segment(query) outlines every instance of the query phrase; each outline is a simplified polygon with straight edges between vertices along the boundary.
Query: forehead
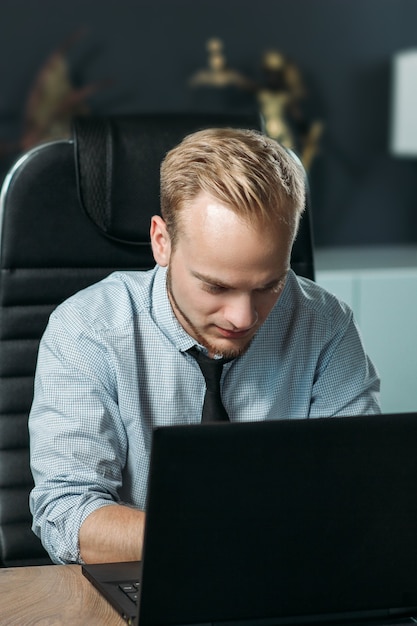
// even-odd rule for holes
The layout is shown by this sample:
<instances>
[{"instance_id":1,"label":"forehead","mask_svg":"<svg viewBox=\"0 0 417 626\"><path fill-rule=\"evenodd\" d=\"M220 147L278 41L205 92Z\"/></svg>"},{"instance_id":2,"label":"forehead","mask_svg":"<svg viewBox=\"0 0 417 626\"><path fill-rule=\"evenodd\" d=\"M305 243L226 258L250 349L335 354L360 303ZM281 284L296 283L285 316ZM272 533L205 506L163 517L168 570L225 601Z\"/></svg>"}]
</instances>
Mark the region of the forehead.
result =
<instances>
[{"instance_id":1,"label":"forehead","mask_svg":"<svg viewBox=\"0 0 417 626\"><path fill-rule=\"evenodd\" d=\"M257 222L252 224L238 215L232 210L207 194L200 194L193 202L182 210L181 227L177 247L184 261L193 265L193 269L201 273L219 276L226 273L258 273L263 275L281 273L287 268L291 246L291 236L288 228L283 224L273 228Z\"/></svg>"},{"instance_id":2,"label":"forehead","mask_svg":"<svg viewBox=\"0 0 417 626\"><path fill-rule=\"evenodd\" d=\"M271 228L281 230L281 223L275 224L271 221L265 219L265 214L261 214L254 210L253 215L248 215L247 210L240 207L228 204L205 191L200 191L193 199L184 204L178 213L178 223L185 235L201 230L205 232L214 234L217 230L226 228L230 231L246 230L265 235Z\"/></svg>"}]
</instances>

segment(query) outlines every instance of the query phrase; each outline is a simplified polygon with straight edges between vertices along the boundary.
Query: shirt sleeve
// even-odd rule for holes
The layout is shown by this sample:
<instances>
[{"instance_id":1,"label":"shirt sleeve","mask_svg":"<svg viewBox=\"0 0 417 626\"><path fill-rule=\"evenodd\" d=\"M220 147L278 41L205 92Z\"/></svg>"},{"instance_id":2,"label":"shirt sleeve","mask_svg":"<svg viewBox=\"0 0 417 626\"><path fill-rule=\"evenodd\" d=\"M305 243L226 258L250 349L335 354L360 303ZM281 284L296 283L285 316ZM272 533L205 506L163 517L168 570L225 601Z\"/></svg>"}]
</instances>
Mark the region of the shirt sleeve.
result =
<instances>
[{"instance_id":1,"label":"shirt sleeve","mask_svg":"<svg viewBox=\"0 0 417 626\"><path fill-rule=\"evenodd\" d=\"M30 505L33 516L33 530L39 538L55 563L81 562L78 539L79 529L86 517L96 509L119 501L118 493L121 483L127 448L126 435L119 413L114 383L105 344L83 322L72 307L66 304L53 313L40 345L35 383L34 399L29 419L31 465L35 486L30 497Z\"/></svg>"},{"instance_id":2,"label":"shirt sleeve","mask_svg":"<svg viewBox=\"0 0 417 626\"><path fill-rule=\"evenodd\" d=\"M339 316L327 341L323 347L317 365L313 387L310 408L310 417L319 417L324 415L337 416L350 416L380 413L379 393L380 389L380 380L377 372L372 362L365 351L360 333L353 316L352 312L347 306L340 303L343 317Z\"/></svg>"}]
</instances>

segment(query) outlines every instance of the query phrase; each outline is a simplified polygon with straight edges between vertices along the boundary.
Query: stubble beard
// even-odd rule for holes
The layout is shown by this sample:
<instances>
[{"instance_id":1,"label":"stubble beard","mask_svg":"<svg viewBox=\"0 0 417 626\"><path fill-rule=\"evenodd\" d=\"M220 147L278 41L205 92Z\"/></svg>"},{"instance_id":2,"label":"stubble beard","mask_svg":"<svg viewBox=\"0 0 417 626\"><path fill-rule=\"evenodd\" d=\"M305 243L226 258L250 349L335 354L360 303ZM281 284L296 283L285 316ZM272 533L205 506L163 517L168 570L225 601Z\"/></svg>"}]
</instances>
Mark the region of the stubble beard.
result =
<instances>
[{"instance_id":1,"label":"stubble beard","mask_svg":"<svg viewBox=\"0 0 417 626\"><path fill-rule=\"evenodd\" d=\"M247 343L242 346L219 351L219 346L209 341L203 336L190 319L179 306L172 289L172 278L170 270L170 266L168 266L167 272L166 283L168 296L174 313L177 319L186 332L194 337L198 343L207 349L210 355L216 355L229 360L236 358L244 354L249 349L254 337L251 338ZM185 327L184 322L188 328ZM190 334L189 329L192 331Z\"/></svg>"}]
</instances>

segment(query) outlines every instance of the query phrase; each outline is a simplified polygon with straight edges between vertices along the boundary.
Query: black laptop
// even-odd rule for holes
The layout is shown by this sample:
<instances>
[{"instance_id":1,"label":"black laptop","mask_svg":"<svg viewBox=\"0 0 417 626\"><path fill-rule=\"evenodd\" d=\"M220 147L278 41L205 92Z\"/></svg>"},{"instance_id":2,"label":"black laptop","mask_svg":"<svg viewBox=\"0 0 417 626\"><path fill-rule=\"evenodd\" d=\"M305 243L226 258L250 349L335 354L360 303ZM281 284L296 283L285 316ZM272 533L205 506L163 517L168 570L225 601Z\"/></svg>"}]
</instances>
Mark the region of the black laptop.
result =
<instances>
[{"instance_id":1,"label":"black laptop","mask_svg":"<svg viewBox=\"0 0 417 626\"><path fill-rule=\"evenodd\" d=\"M375 416L163 427L154 431L150 471L143 562L84 566L83 573L130 623L142 626L256 626L328 624L412 624L417 613L417 414Z\"/></svg>"}]
</instances>

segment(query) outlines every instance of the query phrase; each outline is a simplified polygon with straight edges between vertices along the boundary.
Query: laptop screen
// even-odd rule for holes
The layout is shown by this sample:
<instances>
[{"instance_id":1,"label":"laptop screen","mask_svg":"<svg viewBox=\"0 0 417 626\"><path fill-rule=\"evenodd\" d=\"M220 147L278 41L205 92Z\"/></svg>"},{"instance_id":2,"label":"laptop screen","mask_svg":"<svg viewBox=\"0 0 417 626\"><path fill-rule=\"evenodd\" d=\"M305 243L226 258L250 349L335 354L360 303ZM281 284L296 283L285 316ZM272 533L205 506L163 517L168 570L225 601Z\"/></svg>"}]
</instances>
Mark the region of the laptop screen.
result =
<instances>
[{"instance_id":1,"label":"laptop screen","mask_svg":"<svg viewBox=\"0 0 417 626\"><path fill-rule=\"evenodd\" d=\"M166 623L166 606L172 623L181 623L185 605L195 607L194 622L240 620L392 609L417 605L417 415L391 417L381 416L311 420L289 420L273 422L161 428L154 433L154 447L151 468L145 547L141 615L153 614L153 623ZM155 615L155 604L160 605L160 615Z\"/></svg>"}]
</instances>

